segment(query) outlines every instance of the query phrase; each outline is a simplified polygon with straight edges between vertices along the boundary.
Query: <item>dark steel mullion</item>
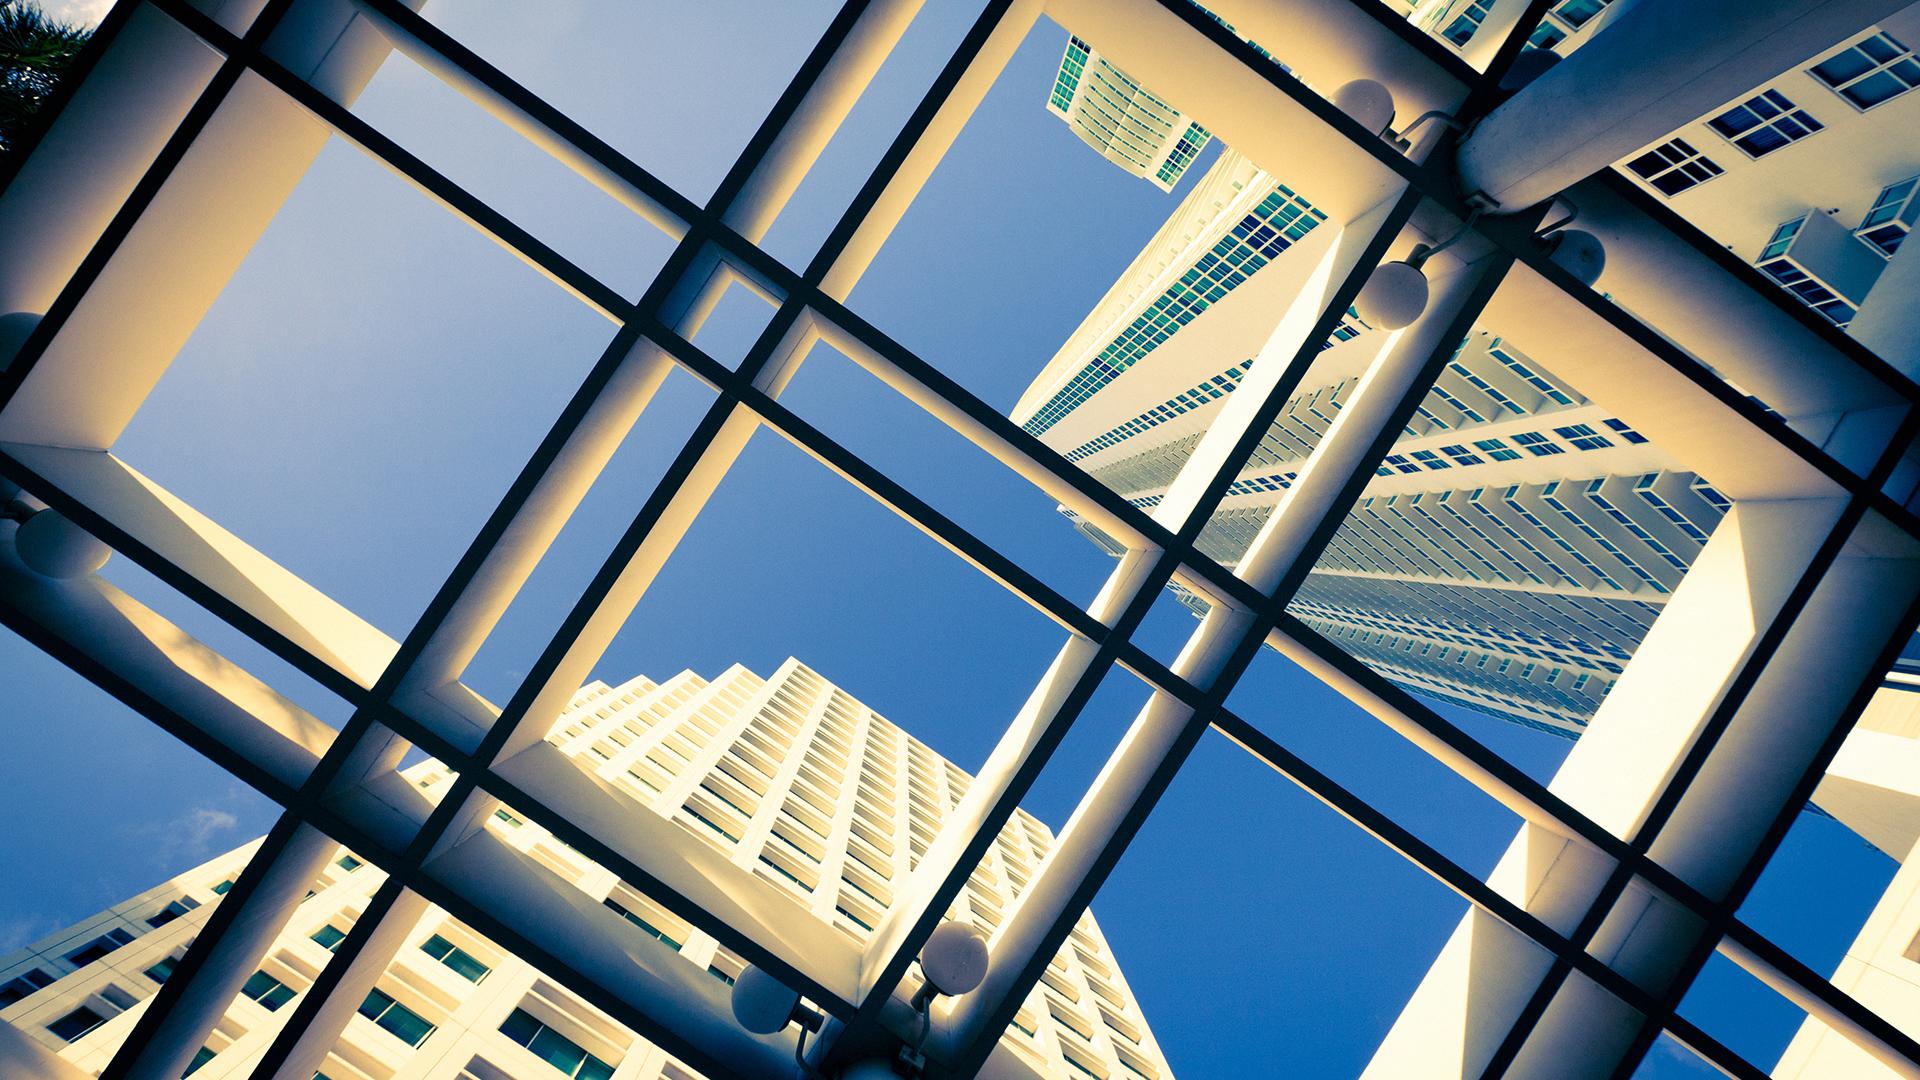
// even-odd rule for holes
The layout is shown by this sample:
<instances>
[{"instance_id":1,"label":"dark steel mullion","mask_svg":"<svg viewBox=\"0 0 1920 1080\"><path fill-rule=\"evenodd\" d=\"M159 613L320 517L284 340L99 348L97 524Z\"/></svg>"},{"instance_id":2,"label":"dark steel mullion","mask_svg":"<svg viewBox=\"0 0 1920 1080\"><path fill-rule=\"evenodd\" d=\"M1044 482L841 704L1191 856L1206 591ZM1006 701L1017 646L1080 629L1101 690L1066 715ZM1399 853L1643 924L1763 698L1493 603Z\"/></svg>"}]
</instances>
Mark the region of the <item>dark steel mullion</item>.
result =
<instances>
[{"instance_id":1,"label":"dark steel mullion","mask_svg":"<svg viewBox=\"0 0 1920 1080\"><path fill-rule=\"evenodd\" d=\"M511 106L523 112L559 138L689 224L706 214L697 204L586 129L576 121L510 77L441 29L436 23L396 0L357 0L374 9ZM863 5L867 0L854 0Z\"/></svg>"},{"instance_id":2,"label":"dark steel mullion","mask_svg":"<svg viewBox=\"0 0 1920 1080\"><path fill-rule=\"evenodd\" d=\"M1880 685L1876 677L1862 683L1783 806L1723 899L1708 913L1705 932L1683 960L1677 985L1665 994L1667 1011L1675 1014L1687 988L1704 966L1723 936L1755 953L1795 985L1884 1042L1913 1062L1920 1063L1920 1043L1768 938L1739 920L1737 913L1840 750ZM1876 672L1890 667L1911 635L1908 630L1920 616L1920 600L1908 609L1875 665ZM1636 1066L1658 1036L1650 1022L1644 1024L1621 1067Z\"/></svg>"},{"instance_id":3,"label":"dark steel mullion","mask_svg":"<svg viewBox=\"0 0 1920 1080\"><path fill-rule=\"evenodd\" d=\"M1421 202L1422 195L1411 185L1400 194L1351 269L1335 289L1328 303L1290 359L1279 381L1268 394L1202 492L1177 533L1184 540L1193 544L1222 502L1228 490L1267 436L1280 414L1321 355L1330 336ZM1476 316L1492 292L1477 288L1467 308ZM1337 523L1349 501L1344 496L1324 515ZM1382 431L1382 455L1400 430L1397 424ZM1410 403L1402 410L1409 415L1425 394L1424 388L1418 397L1409 392ZM1296 561L1310 564L1315 555L1311 548ZM1373 479L1370 466L1365 479ZM1471 323L1461 329L1463 338ZM1378 459L1370 450L1369 461Z\"/></svg>"},{"instance_id":4,"label":"dark steel mullion","mask_svg":"<svg viewBox=\"0 0 1920 1080\"><path fill-rule=\"evenodd\" d=\"M1469 65L1457 53L1443 45L1431 35L1417 28L1405 14L1397 13L1378 0L1349 0L1352 4L1382 24L1391 32L1414 47L1446 74L1470 89L1485 77Z\"/></svg>"},{"instance_id":5,"label":"dark steel mullion","mask_svg":"<svg viewBox=\"0 0 1920 1080\"><path fill-rule=\"evenodd\" d=\"M1396 852L1475 907L1521 933L1550 954L1568 961L1602 988L1642 1013L1655 1003L1652 995L1576 946L1536 916L1415 835L1391 817L1305 761L1243 718L1222 707L1214 716L1214 725L1223 735L1344 818ZM1708 1051L1695 1050L1732 1075L1762 1075L1722 1045L1708 1038Z\"/></svg>"},{"instance_id":6,"label":"dark steel mullion","mask_svg":"<svg viewBox=\"0 0 1920 1080\"><path fill-rule=\"evenodd\" d=\"M4 195L22 170L27 161L116 40L120 32L139 8L139 3L113 3L87 39L69 68L63 72L44 102L27 120L22 134L5 158L0 158L0 197Z\"/></svg>"},{"instance_id":7,"label":"dark steel mullion","mask_svg":"<svg viewBox=\"0 0 1920 1080\"><path fill-rule=\"evenodd\" d=\"M1868 509L1868 500L1855 494L1754 646L1637 828L1628 846L1641 859L1617 862L1570 937L1581 949L1587 948L1635 877L1640 860L1651 862L1649 852L1750 693ZM1483 1080L1498 1080L1507 1073L1569 974L1566 966L1557 960L1534 990L1483 1074ZM1642 1030L1671 1013L1697 973L1698 965L1686 964L1661 992L1662 1013L1647 1015ZM1880 483L1898 460L1905 443L1895 443L1884 453L1868 479ZM1717 935L1702 932L1701 942L1688 952L1703 964L1717 942ZM1704 919L1712 919L1709 912L1690 912Z\"/></svg>"},{"instance_id":8,"label":"dark steel mullion","mask_svg":"<svg viewBox=\"0 0 1920 1080\"><path fill-rule=\"evenodd\" d=\"M1443 334L1423 368L1376 437L1362 465L1356 465L1336 502L1331 505L1275 594L1253 610L1253 618L1197 705L1163 760L1156 767L1056 919L976 1038L953 1065L962 1074L978 1068L1086 907L1102 885L1210 723L1264 643L1266 636L1285 612L1288 582L1303 579L1316 553L1337 528L1352 500L1372 477L1374 467L1459 342L1463 340L1504 276L1506 263L1487 268ZM1421 197L1410 189L1397 203L1317 324L1328 323L1320 341L1351 300L1348 289L1356 293ZM1241 461L1254 450L1290 389L1284 385L1272 392L1234 450ZM1207 519L1205 500L1181 527L1180 540L1189 545ZM1238 468L1229 465L1208 487L1216 503ZM1320 351L1311 337L1291 368L1302 371Z\"/></svg>"},{"instance_id":9,"label":"dark steel mullion","mask_svg":"<svg viewBox=\"0 0 1920 1080\"><path fill-rule=\"evenodd\" d=\"M369 690L262 621L197 577L181 568L119 527L61 485L55 484L12 455L0 443L0 474L30 491L180 595L206 609L328 691L357 707L369 699Z\"/></svg>"},{"instance_id":10,"label":"dark steel mullion","mask_svg":"<svg viewBox=\"0 0 1920 1080\"><path fill-rule=\"evenodd\" d=\"M1263 55L1245 40L1196 5L1179 0L1155 0L1159 5L1220 49L1233 60L1246 67L1376 161L1428 197L1463 216L1467 211L1452 179L1441 171L1411 160L1376 133L1366 130L1332 103L1281 66L1277 60ZM1469 88L1482 77L1477 75L1459 80Z\"/></svg>"},{"instance_id":11,"label":"dark steel mullion","mask_svg":"<svg viewBox=\"0 0 1920 1080\"><path fill-rule=\"evenodd\" d=\"M1867 372L1907 401L1920 403L1920 383L1791 296L1754 266L1711 238L1703 230L1648 193L1614 167L1608 167L1593 178L1661 228L1681 240L1803 326L1832 349Z\"/></svg>"},{"instance_id":12,"label":"dark steel mullion","mask_svg":"<svg viewBox=\"0 0 1920 1080\"><path fill-rule=\"evenodd\" d=\"M1532 35L1542 22L1547 12L1561 0L1529 0L1528 4L1489 62L1486 72L1479 74L1461 111L1463 116L1482 117L1497 107L1507 96L1499 85L1529 42Z\"/></svg>"},{"instance_id":13,"label":"dark steel mullion","mask_svg":"<svg viewBox=\"0 0 1920 1080\"><path fill-rule=\"evenodd\" d=\"M207 83L76 268L6 367L0 370L0 403L9 403L55 337L68 320L190 150L245 70L243 62L231 54L224 57ZM247 41L263 38L290 4L292 0L269 0L249 31ZM68 93L77 92L77 80L72 80ZM23 163L24 154L14 155Z\"/></svg>"},{"instance_id":14,"label":"dark steel mullion","mask_svg":"<svg viewBox=\"0 0 1920 1080\"><path fill-rule=\"evenodd\" d=\"M641 319L647 337L666 354L709 385L741 402L773 431L982 572L1067 631L1098 641L1107 634L1107 628L1014 560L982 540L781 403L778 399L742 378L657 319Z\"/></svg>"},{"instance_id":15,"label":"dark steel mullion","mask_svg":"<svg viewBox=\"0 0 1920 1080\"><path fill-rule=\"evenodd\" d=\"M348 970L366 948L379 925L388 915L406 887L396 877L388 876L375 892L344 939L338 943L331 958L321 969L308 988L300 994L300 1001L255 1065L251 1074L252 1080L273 1080L275 1072L281 1068L345 976Z\"/></svg>"},{"instance_id":16,"label":"dark steel mullion","mask_svg":"<svg viewBox=\"0 0 1920 1080\"><path fill-rule=\"evenodd\" d=\"M1011 6L1013 0L988 0L973 24L867 178L808 265L804 278L810 283L822 282L891 183L979 54Z\"/></svg>"},{"instance_id":17,"label":"dark steel mullion","mask_svg":"<svg viewBox=\"0 0 1920 1080\"><path fill-rule=\"evenodd\" d=\"M944 918L946 911L1042 771L1117 660L1130 646L1130 639L1170 579L1175 560L1164 550L1133 596L1119 614L1054 715L966 845L908 935L860 1004L860 1010L840 1041L862 1046L862 1037L878 1029L880 1013L916 957L920 946Z\"/></svg>"},{"instance_id":18,"label":"dark steel mullion","mask_svg":"<svg viewBox=\"0 0 1920 1080\"><path fill-rule=\"evenodd\" d=\"M184 957L159 988L100 1074L100 1080L127 1080L137 1055L144 1050L179 1003L188 985L208 963L208 957L230 930L275 863L284 854L303 824L298 814L290 809L283 811L237 877L231 889L221 898L186 950Z\"/></svg>"},{"instance_id":19,"label":"dark steel mullion","mask_svg":"<svg viewBox=\"0 0 1920 1080\"><path fill-rule=\"evenodd\" d=\"M1565 957L1603 989L1635 1009L1644 1011L1652 996L1573 944L1543 921L1397 823L1393 818L1319 771L1241 717L1222 709L1214 720L1217 730L1333 811L1396 852L1477 909L1493 917L1555 957ZM1705 1047L1693 1051L1732 1076L1765 1076L1738 1055L1696 1029L1688 1031Z\"/></svg>"},{"instance_id":20,"label":"dark steel mullion","mask_svg":"<svg viewBox=\"0 0 1920 1080\"><path fill-rule=\"evenodd\" d=\"M1723 379L1661 335L1659 331L1581 282L1555 263L1512 222L1505 219L1478 223L1476 229L1603 321L1743 418L1750 426L1768 436L1837 485L1844 492L1868 495L1877 509L1909 532L1920 533L1920 517L1899 505L1774 414L1739 393Z\"/></svg>"}]
</instances>

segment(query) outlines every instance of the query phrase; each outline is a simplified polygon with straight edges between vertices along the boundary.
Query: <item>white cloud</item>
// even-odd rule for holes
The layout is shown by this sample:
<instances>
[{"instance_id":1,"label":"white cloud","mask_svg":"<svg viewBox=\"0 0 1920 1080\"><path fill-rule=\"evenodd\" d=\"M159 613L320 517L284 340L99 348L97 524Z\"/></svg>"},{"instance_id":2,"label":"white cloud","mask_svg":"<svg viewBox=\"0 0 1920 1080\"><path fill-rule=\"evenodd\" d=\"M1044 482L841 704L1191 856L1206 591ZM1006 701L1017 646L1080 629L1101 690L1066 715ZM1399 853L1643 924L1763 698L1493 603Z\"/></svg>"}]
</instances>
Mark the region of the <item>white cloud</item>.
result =
<instances>
[{"instance_id":1,"label":"white cloud","mask_svg":"<svg viewBox=\"0 0 1920 1080\"><path fill-rule=\"evenodd\" d=\"M62 22L87 27L96 26L113 4L113 0L37 0L37 6L50 17Z\"/></svg>"},{"instance_id":2,"label":"white cloud","mask_svg":"<svg viewBox=\"0 0 1920 1080\"><path fill-rule=\"evenodd\" d=\"M0 921L0 954L6 954L22 948L41 937L59 928L59 923L50 917L42 915L30 915Z\"/></svg>"},{"instance_id":3,"label":"white cloud","mask_svg":"<svg viewBox=\"0 0 1920 1080\"><path fill-rule=\"evenodd\" d=\"M175 874L212 856L217 851L234 845L232 838L226 835L238 826L239 820L235 814L213 805L201 805L188 808L170 820L142 825L130 830L133 834L146 840L154 864L165 874Z\"/></svg>"}]
</instances>

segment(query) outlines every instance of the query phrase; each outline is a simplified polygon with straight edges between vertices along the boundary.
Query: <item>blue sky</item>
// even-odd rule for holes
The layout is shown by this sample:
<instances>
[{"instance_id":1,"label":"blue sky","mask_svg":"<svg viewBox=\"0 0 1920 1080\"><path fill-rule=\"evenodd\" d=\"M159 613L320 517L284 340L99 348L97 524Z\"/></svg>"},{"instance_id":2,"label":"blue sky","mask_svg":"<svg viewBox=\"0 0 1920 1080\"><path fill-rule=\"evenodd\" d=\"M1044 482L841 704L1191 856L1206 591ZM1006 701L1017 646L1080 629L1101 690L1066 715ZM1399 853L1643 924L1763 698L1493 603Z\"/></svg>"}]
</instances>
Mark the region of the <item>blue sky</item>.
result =
<instances>
[{"instance_id":1,"label":"blue sky","mask_svg":"<svg viewBox=\"0 0 1920 1080\"><path fill-rule=\"evenodd\" d=\"M124 458L397 638L404 635L614 330L613 326L349 146L329 145L117 448ZM1464 902L1219 736L1208 735L1094 905L1177 1075L1189 1077L1357 1073L1464 910ZM611 680L745 664L764 673L794 654L965 767L976 768L1061 642L1051 623L774 434L760 433L615 641L596 674ZM996 407L1005 410L1178 201L1092 154L1043 106L1065 33L1045 22L1025 44L853 296L850 305ZM0 951L97 910L267 828L268 803L23 642L0 636L0 670L17 721L0 729L0 766L16 826L0 844ZM572 3L503 21L477 0L433 0L426 13L692 197L707 196L828 19L830 5ZM785 398L794 409L1079 602L1090 600L1112 563L1071 529L1044 496L825 346L810 357ZM594 273L636 296L671 248L664 238L399 58L376 78L355 109ZM1476 872L1486 873L1517 828L1512 815L1275 655L1263 652L1231 700L1235 709ZM504 701L712 397L690 375L674 375L466 675L481 692ZM767 242L789 265L803 265L974 15L974 4L933 0ZM1804 819L1744 914L1819 970L1830 970L1894 867L1831 821ZM1028 808L1059 827L1146 696L1142 684L1116 670L1038 784ZM1711 967L1686 1013L1765 1067L1786 1043L1799 1014L1748 978ZM327 695L119 557L107 575L327 718L345 715ZM1448 710L1470 732L1544 780L1571 744L1476 715ZM721 359L738 358L769 310L745 294L733 296L698 340ZM1149 649L1170 658L1194 623L1176 604L1160 603L1144 631ZM1650 1057L1645 1077L1706 1075L1679 1051ZM1194 949L1193 932L1229 928L1231 949Z\"/></svg>"}]
</instances>

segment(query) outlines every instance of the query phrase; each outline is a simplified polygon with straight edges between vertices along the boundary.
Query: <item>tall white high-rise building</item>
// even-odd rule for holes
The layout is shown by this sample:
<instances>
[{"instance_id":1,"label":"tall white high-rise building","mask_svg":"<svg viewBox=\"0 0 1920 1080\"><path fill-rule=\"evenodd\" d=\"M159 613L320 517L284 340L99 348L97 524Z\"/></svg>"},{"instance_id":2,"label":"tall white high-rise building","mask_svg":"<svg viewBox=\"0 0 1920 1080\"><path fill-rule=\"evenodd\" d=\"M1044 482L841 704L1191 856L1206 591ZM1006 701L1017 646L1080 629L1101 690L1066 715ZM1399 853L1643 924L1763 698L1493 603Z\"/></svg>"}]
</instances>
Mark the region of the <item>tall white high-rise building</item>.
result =
<instances>
[{"instance_id":1,"label":"tall white high-rise building","mask_svg":"<svg viewBox=\"0 0 1920 1080\"><path fill-rule=\"evenodd\" d=\"M1478 327L1447 364L1291 604L1293 614L1405 688L1532 725L1574 734L1587 722L1730 504L1722 494L1552 372L1552 356L1527 356L1490 325ZM1139 507L1156 506L1250 369L1289 298L1281 275L1254 276L1319 221L1308 198L1227 149L1018 400L1011 418ZM1920 10L1911 9L1623 161L1622 170L1708 230L1834 322L1851 322L1920 211L1920 144L1898 135L1920 125L1920 65L1900 42L1920 39ZM1202 549L1229 566L1241 559L1362 375L1378 339L1356 315L1337 326L1199 537ZM1590 34L1606 5L1560 5L1548 13ZM1904 309L1898 287L1862 319L1885 321ZM1086 523L1075 523L1115 555L1119 548ZM1737 165L1702 165L1701 146ZM1694 155L1675 164L1670 146ZM1793 117L1831 114L1831 124ZM1836 152L1845 167L1822 168Z\"/></svg>"},{"instance_id":2,"label":"tall white high-rise building","mask_svg":"<svg viewBox=\"0 0 1920 1080\"><path fill-rule=\"evenodd\" d=\"M764 679L738 664L710 680L686 671L659 684L646 678L582 688L547 738L610 787L627 793L652 827L683 828L786 892L798 918L815 917L864 943L970 783L972 777L795 659ZM410 929L407 941L320 1068L327 1080L657 1080L688 1080L694 1072L440 909L431 907ZM96 1075L105 1067L257 847L257 842L226 853L0 960L0 1076L53 1079ZM1002 1039L1033 1075L1166 1078L1172 1075L1099 927L1090 914L1081 918ZM342 848L228 1010L189 1071L199 1080L246 1077L384 879L381 871ZM628 921L636 948L662 946L728 984L744 967L741 959L542 828L503 807L487 824L499 838ZM1054 843L1049 828L1022 810L1002 833L947 914L992 934ZM437 801L454 777L429 760L403 773L428 798Z\"/></svg>"},{"instance_id":3,"label":"tall white high-rise building","mask_svg":"<svg viewBox=\"0 0 1920 1080\"><path fill-rule=\"evenodd\" d=\"M1047 106L1085 142L1113 164L1169 192L1212 138L1205 128L1116 67L1085 41L1070 35Z\"/></svg>"}]
</instances>

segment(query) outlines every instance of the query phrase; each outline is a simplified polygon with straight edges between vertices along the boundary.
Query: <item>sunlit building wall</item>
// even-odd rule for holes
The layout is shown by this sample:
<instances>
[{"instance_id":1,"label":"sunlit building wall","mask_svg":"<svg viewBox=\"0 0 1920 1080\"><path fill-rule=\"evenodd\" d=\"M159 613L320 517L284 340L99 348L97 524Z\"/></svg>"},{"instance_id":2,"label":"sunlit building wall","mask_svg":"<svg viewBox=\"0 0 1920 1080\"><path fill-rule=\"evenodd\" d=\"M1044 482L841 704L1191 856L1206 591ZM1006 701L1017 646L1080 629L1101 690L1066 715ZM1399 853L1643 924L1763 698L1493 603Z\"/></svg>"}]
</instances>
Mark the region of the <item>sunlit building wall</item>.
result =
<instances>
[{"instance_id":1,"label":"sunlit building wall","mask_svg":"<svg viewBox=\"0 0 1920 1080\"><path fill-rule=\"evenodd\" d=\"M972 779L969 775L794 659L765 679L737 664L710 681L688 671L660 683L640 677L613 688L597 681L580 690L547 739L609 786L625 792L662 827L685 829L786 892L798 908L864 943ZM330 1080L501 1079L684 1080L694 1072L436 907L421 919L320 1070ZM257 840L0 959L0 1075L95 1075L105 1067L256 849ZM1170 1071L1100 929L1089 913L1080 919L1003 1038L1039 1075L1166 1078ZM203 1047L191 1075L201 1080L244 1077L354 924L384 876L342 848ZM741 959L513 810L502 807L487 824L499 838L626 919L635 935L653 939L729 984L743 968ZM1054 842L1045 824L1021 811L1002 833L948 914L993 933ZM444 766L429 760L403 774L435 802L454 778Z\"/></svg>"}]
</instances>

